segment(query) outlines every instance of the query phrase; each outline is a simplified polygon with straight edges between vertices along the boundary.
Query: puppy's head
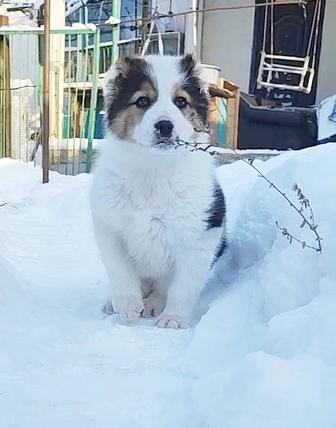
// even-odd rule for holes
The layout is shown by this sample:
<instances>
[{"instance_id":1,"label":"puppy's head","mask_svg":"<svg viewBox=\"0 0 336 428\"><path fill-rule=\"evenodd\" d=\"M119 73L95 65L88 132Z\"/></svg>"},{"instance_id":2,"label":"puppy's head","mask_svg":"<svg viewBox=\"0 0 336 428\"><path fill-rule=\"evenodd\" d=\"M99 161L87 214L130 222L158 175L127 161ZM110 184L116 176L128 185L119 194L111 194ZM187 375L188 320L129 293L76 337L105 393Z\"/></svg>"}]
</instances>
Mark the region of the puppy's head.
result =
<instances>
[{"instance_id":1,"label":"puppy's head","mask_svg":"<svg viewBox=\"0 0 336 428\"><path fill-rule=\"evenodd\" d=\"M204 88L204 84L199 77L199 70L191 54L183 57L161 56L133 57L124 57L107 73L104 84L105 106L107 126L108 130L127 142L148 147L151 150L166 150L173 147L176 140L192 141L205 130L207 122L209 105L208 96Z\"/></svg>"}]
</instances>

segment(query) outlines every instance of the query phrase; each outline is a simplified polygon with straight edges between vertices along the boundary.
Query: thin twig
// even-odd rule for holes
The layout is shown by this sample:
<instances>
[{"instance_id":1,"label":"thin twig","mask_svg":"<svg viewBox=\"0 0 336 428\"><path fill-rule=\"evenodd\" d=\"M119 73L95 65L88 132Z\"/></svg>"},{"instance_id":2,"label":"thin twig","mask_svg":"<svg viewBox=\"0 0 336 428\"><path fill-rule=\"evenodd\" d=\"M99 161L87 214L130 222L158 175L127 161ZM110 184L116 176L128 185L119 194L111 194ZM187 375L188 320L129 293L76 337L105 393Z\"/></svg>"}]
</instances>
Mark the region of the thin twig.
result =
<instances>
[{"instance_id":1,"label":"thin twig","mask_svg":"<svg viewBox=\"0 0 336 428\"><path fill-rule=\"evenodd\" d=\"M251 167L257 172L259 177L263 178L269 185L271 189L272 188L278 192L288 203L297 213L303 220L303 225L307 225L314 234L317 242L317 246L308 245L305 241L302 241L289 233L286 228L281 228L276 221L276 226L281 230L284 236L290 237L290 242L293 240L300 242L303 248L307 247L313 249L318 252L322 252L322 248L321 244L322 238L318 235L317 229L309 202L306 198L305 199L309 203L306 208L310 208L311 216L309 221L303 213L304 209L300 209L288 198L286 194L282 191L271 181L253 164L253 160L249 161L244 158L235 150L231 149L235 154L238 158ZM222 155L219 151L214 149L215 145L209 144L205 146L201 143L194 142L190 142L177 138L174 142L176 148L183 146L191 151L201 151L206 152L210 155Z\"/></svg>"},{"instance_id":2,"label":"thin twig","mask_svg":"<svg viewBox=\"0 0 336 428\"><path fill-rule=\"evenodd\" d=\"M303 249L304 247L310 248L318 252L322 252L319 249L306 243L306 241L302 241L291 234L289 233L287 229L280 226L277 221L275 223L278 229L281 230L283 236L285 236L289 242L290 243L292 243L293 240L301 244Z\"/></svg>"},{"instance_id":3,"label":"thin twig","mask_svg":"<svg viewBox=\"0 0 336 428\"><path fill-rule=\"evenodd\" d=\"M272 182L256 168L253 164L253 159L250 161L248 161L241 156L236 150L231 147L230 146L230 150L233 151L238 158L249 165L257 171L260 177L264 179L269 183L271 188L273 187L276 191L282 195L287 201L297 212L301 216L303 220L300 227L302 228L307 224L312 232L316 235L317 247L307 245L305 241L302 241L294 236L290 234L286 228L281 228L276 221L276 226L282 231L284 236L290 237L290 244L294 240L301 243L302 248L308 247L313 249L318 252L322 252L321 239L316 229L319 226L315 224L314 214L308 199L306 198L301 190L296 183L293 186L293 191L297 192L298 199L301 206L299 210L292 201ZM309 222L303 213L303 211L308 208L310 211L310 220ZM216 109L224 122L226 121L222 113L216 104ZM210 133L207 134L211 137Z\"/></svg>"}]
</instances>

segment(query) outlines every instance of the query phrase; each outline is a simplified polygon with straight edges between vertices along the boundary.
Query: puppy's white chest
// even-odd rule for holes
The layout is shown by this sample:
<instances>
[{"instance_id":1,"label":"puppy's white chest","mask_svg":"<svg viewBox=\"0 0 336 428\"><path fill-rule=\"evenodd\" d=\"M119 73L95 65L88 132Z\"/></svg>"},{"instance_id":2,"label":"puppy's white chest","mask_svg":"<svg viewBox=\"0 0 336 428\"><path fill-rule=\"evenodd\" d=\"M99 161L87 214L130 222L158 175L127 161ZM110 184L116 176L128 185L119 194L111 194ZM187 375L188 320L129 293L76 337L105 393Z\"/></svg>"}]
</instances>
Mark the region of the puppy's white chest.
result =
<instances>
[{"instance_id":1,"label":"puppy's white chest","mask_svg":"<svg viewBox=\"0 0 336 428\"><path fill-rule=\"evenodd\" d=\"M174 258L174 254L175 234L172 226L164 215L150 215L138 212L136 217L133 218L132 223L127 229L126 234L126 239L128 250L132 258L135 262L136 267L139 273L144 276L159 276L169 268L173 262Z\"/></svg>"}]
</instances>

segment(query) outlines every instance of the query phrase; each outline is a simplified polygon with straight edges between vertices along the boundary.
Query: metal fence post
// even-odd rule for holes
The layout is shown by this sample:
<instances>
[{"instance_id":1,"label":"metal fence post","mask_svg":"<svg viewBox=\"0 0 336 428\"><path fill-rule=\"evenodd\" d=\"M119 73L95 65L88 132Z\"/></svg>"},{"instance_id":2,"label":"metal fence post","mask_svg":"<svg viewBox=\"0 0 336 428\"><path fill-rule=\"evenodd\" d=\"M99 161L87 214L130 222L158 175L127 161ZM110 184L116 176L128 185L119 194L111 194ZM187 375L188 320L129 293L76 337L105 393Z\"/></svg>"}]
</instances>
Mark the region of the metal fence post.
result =
<instances>
[{"instance_id":1,"label":"metal fence post","mask_svg":"<svg viewBox=\"0 0 336 428\"><path fill-rule=\"evenodd\" d=\"M11 106L10 83L10 50L9 37L1 34L0 39L0 157L9 157L11 152ZM0 15L0 27L9 25L9 17Z\"/></svg>"},{"instance_id":2,"label":"metal fence post","mask_svg":"<svg viewBox=\"0 0 336 428\"><path fill-rule=\"evenodd\" d=\"M42 157L43 183L49 183L49 138L50 124L49 120L50 116L50 101L49 97L50 71L50 0L46 0L44 3L45 10L44 11L44 63L43 86L43 112L42 116L43 120L42 131L42 149L43 153Z\"/></svg>"},{"instance_id":3,"label":"metal fence post","mask_svg":"<svg viewBox=\"0 0 336 428\"><path fill-rule=\"evenodd\" d=\"M92 82L92 86L89 117L88 134L87 154L86 161L86 171L88 174L91 170L93 150L93 143L95 127L96 116L96 112L98 89L99 68L100 58L100 31L97 27L94 37L94 42L93 65Z\"/></svg>"}]
</instances>

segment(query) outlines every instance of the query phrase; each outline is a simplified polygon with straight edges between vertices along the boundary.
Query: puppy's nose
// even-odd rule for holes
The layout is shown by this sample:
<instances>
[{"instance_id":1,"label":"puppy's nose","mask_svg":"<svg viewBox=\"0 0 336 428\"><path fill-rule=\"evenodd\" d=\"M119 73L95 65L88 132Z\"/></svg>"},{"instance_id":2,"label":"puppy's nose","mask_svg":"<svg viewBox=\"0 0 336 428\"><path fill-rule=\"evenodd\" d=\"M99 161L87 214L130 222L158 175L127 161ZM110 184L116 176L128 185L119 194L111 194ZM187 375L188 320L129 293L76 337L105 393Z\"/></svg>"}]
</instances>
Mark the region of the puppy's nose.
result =
<instances>
[{"instance_id":1,"label":"puppy's nose","mask_svg":"<svg viewBox=\"0 0 336 428\"><path fill-rule=\"evenodd\" d=\"M161 137L171 138L170 137L172 136L172 131L174 127L173 123L171 121L167 120L161 120L154 125L156 130L158 131Z\"/></svg>"}]
</instances>

